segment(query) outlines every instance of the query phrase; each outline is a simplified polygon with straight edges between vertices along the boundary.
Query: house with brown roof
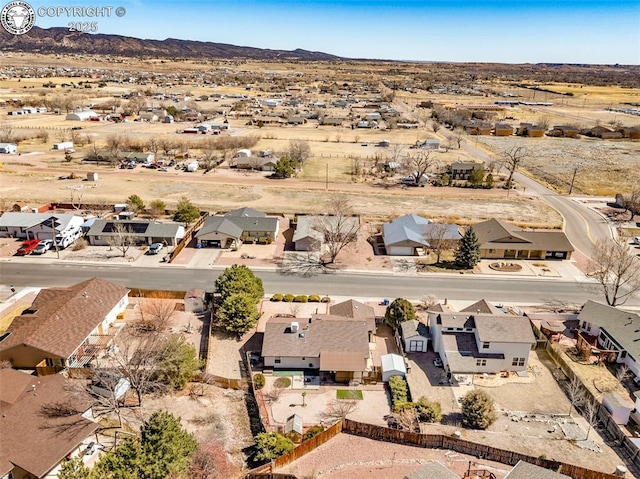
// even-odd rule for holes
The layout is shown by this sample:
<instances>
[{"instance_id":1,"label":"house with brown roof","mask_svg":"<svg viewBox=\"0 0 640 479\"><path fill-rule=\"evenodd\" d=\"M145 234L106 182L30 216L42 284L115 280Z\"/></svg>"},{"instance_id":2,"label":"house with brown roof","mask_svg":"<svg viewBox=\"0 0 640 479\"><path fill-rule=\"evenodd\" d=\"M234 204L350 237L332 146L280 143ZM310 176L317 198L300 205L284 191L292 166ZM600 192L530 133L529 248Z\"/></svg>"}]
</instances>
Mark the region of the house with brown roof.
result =
<instances>
[{"instance_id":1,"label":"house with brown roof","mask_svg":"<svg viewBox=\"0 0 640 479\"><path fill-rule=\"evenodd\" d=\"M42 413L47 405L66 402L69 398L68 380L60 375L38 377L8 368L0 369L0 459L0 477L16 479L56 477L62 461L69 457L74 457L87 450L95 439L93 435L99 428L98 424L90 420L90 402L79 401L74 397L74 404L78 412L64 417L48 417Z\"/></svg>"},{"instance_id":2,"label":"house with brown roof","mask_svg":"<svg viewBox=\"0 0 640 479\"><path fill-rule=\"evenodd\" d=\"M116 332L113 324L128 305L128 290L121 286L99 278L94 278L66 288L50 288L41 290L30 307L14 319L7 331L0 337L0 360L9 361L15 369L37 369L38 374L52 374L66 368L76 368L85 367L101 352L109 346Z\"/></svg>"},{"instance_id":3,"label":"house with brown roof","mask_svg":"<svg viewBox=\"0 0 640 479\"><path fill-rule=\"evenodd\" d=\"M323 381L359 384L373 368L372 357L369 342L369 326L367 320L349 318L331 315L314 315L307 319L274 316L266 322L262 350L265 368L272 368L276 370L304 370L320 376Z\"/></svg>"},{"instance_id":4,"label":"house with brown roof","mask_svg":"<svg viewBox=\"0 0 640 479\"><path fill-rule=\"evenodd\" d=\"M440 356L446 370L452 374L495 373L502 371L527 371L529 352L535 342L535 338L528 318L509 314L498 308L492 307L484 309L489 304L483 301L474 304L459 312L429 312L429 327L433 348Z\"/></svg>"},{"instance_id":5,"label":"house with brown roof","mask_svg":"<svg viewBox=\"0 0 640 479\"><path fill-rule=\"evenodd\" d=\"M572 245L564 232L559 230L527 230L518 228L513 225L494 219L472 225L480 244L480 258L494 259L569 259L574 249Z\"/></svg>"}]
</instances>

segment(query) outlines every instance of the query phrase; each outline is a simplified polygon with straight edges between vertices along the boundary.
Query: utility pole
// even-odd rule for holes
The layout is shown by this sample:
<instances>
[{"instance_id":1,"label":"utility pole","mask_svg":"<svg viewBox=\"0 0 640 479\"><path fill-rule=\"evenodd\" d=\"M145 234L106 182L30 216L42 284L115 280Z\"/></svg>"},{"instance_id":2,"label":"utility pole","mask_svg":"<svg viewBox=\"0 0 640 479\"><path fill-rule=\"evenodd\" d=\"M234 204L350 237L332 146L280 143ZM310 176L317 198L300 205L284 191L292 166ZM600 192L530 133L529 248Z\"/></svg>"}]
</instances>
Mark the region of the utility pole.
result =
<instances>
[{"instance_id":1,"label":"utility pole","mask_svg":"<svg viewBox=\"0 0 640 479\"><path fill-rule=\"evenodd\" d=\"M568 194L571 195L573 190L575 180L579 167L577 166L575 166L571 182L570 187Z\"/></svg>"},{"instance_id":2,"label":"utility pole","mask_svg":"<svg viewBox=\"0 0 640 479\"><path fill-rule=\"evenodd\" d=\"M326 165L326 171L325 186L325 190L328 191L329 173L328 166L328 162Z\"/></svg>"}]
</instances>

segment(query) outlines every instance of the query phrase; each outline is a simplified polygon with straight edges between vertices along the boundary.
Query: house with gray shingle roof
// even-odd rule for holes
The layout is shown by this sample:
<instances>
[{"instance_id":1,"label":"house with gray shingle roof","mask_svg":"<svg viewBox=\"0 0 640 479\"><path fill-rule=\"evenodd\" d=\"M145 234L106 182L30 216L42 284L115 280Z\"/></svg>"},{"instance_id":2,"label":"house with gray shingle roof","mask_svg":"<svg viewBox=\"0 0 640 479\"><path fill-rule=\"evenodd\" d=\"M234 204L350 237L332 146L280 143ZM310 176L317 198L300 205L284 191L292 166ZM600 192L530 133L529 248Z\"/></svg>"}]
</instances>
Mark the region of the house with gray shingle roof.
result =
<instances>
[{"instance_id":1,"label":"house with gray shingle roof","mask_svg":"<svg viewBox=\"0 0 640 479\"><path fill-rule=\"evenodd\" d=\"M535 343L535 338L528 318L504 313L499 309L497 314L458 312L441 312L429 311L429 329L434 351L439 353L445 367L450 373L497 373L501 371L526 371L530 349Z\"/></svg>"},{"instance_id":2,"label":"house with gray shingle roof","mask_svg":"<svg viewBox=\"0 0 640 479\"><path fill-rule=\"evenodd\" d=\"M177 223L163 223L146 220L111 220L97 219L91 226L86 235L90 245L107 246L112 239L124 233L131 238L135 244L143 244L162 243L171 246L176 246L185 235L185 227ZM124 228L124 232L119 228L119 224Z\"/></svg>"},{"instance_id":3,"label":"house with gray shingle roof","mask_svg":"<svg viewBox=\"0 0 640 479\"><path fill-rule=\"evenodd\" d=\"M9 361L14 368L25 369L48 368L53 372L69 367L83 367L93 360L98 352L106 348L113 338L112 324L116 321L118 315L124 311L128 303L128 290L121 286L99 278L93 278L67 288L50 288L41 290L30 307L13 320L6 332L0 337L0 360Z\"/></svg>"},{"instance_id":4,"label":"house with gray shingle roof","mask_svg":"<svg viewBox=\"0 0 640 479\"><path fill-rule=\"evenodd\" d=\"M365 375L372 369L372 356L369 344L369 327L366 320L354 319L331 315L314 315L309 318L272 317L266 323L263 341L262 352L265 368L272 368L276 370L309 370L327 380L346 383L360 383Z\"/></svg>"},{"instance_id":5,"label":"house with gray shingle roof","mask_svg":"<svg viewBox=\"0 0 640 479\"><path fill-rule=\"evenodd\" d=\"M348 235L353 234L358 231L359 225L359 219L355 217L324 215L317 216L309 215L302 215L297 218L296 229L292 239L296 251L321 251L325 240L324 232Z\"/></svg>"},{"instance_id":6,"label":"house with gray shingle roof","mask_svg":"<svg viewBox=\"0 0 640 479\"><path fill-rule=\"evenodd\" d=\"M472 225L480 244L480 258L494 259L569 259L574 249L565 233L559 230L528 230L520 229L510 224L494 219Z\"/></svg>"},{"instance_id":7,"label":"house with gray shingle roof","mask_svg":"<svg viewBox=\"0 0 640 479\"><path fill-rule=\"evenodd\" d=\"M6 212L0 218L0 237L10 237L30 239L53 239L55 230L55 235L66 235L78 230L85 221L80 215L66 214L59 214L54 212L40 213Z\"/></svg>"},{"instance_id":8,"label":"house with gray shingle roof","mask_svg":"<svg viewBox=\"0 0 640 479\"><path fill-rule=\"evenodd\" d=\"M417 320L409 320L400 323L400 330L403 341L404 349L405 352L427 352L429 336L427 325Z\"/></svg>"},{"instance_id":9,"label":"house with gray shingle roof","mask_svg":"<svg viewBox=\"0 0 640 479\"><path fill-rule=\"evenodd\" d=\"M244 241L248 238L254 238L256 242L264 238L268 243L275 241L279 230L279 222L277 217L268 217L265 213L249 208L242 208L222 215L210 216L206 218L201 228L195 236L201 245L206 247L227 248L234 242Z\"/></svg>"},{"instance_id":10,"label":"house with gray shingle roof","mask_svg":"<svg viewBox=\"0 0 640 479\"><path fill-rule=\"evenodd\" d=\"M505 479L568 479L572 476L569 476L522 461L519 461L516 465L505 477Z\"/></svg>"},{"instance_id":11,"label":"house with gray shingle roof","mask_svg":"<svg viewBox=\"0 0 640 479\"><path fill-rule=\"evenodd\" d=\"M383 225L383 238L386 250L388 255L396 256L411 256L416 255L419 249L429 248L433 242L445 240L448 241L459 241L461 236L457 226L446 224L434 224L431 220L412 214L395 218L392 222Z\"/></svg>"},{"instance_id":12,"label":"house with gray shingle roof","mask_svg":"<svg viewBox=\"0 0 640 479\"><path fill-rule=\"evenodd\" d=\"M404 476L404 479L460 479L459 476L452 472L439 462L434 461L421 467L413 472Z\"/></svg>"},{"instance_id":13,"label":"house with gray shingle roof","mask_svg":"<svg viewBox=\"0 0 640 479\"><path fill-rule=\"evenodd\" d=\"M640 378L640 315L611 306L589 300L583 307L578 317L580 324L580 329L597 338L597 345L602 349L610 351L618 351L616 361L627 365L636 378Z\"/></svg>"}]
</instances>

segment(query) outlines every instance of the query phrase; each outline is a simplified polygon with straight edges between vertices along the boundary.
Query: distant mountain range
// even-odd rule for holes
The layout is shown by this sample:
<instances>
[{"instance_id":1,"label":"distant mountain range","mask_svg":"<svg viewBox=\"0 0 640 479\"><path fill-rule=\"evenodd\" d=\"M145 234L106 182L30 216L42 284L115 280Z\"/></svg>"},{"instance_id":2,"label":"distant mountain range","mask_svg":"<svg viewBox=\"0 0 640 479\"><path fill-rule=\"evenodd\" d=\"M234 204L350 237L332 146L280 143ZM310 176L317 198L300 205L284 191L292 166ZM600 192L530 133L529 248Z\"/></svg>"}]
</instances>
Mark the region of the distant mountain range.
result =
<instances>
[{"instance_id":1,"label":"distant mountain range","mask_svg":"<svg viewBox=\"0 0 640 479\"><path fill-rule=\"evenodd\" d=\"M45 29L34 26L28 33L21 35L12 35L0 28L0 43L3 51L11 51L41 53L79 53L131 57L219 59L241 58L259 60L287 60L328 61L341 59L340 57L321 52L315 52L299 49L293 51L264 49L219 43L175 39L157 40L140 39L118 35L71 32L65 28L53 28Z\"/></svg>"}]
</instances>

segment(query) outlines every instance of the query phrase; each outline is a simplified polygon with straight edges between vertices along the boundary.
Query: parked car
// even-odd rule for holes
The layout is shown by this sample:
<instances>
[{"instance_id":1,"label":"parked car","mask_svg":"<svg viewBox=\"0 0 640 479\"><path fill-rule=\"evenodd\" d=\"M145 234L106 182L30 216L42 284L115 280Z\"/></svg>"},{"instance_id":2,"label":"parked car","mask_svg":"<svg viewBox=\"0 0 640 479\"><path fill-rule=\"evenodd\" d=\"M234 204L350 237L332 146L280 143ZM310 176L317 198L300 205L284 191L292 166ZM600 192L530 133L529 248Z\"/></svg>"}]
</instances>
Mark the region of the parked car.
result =
<instances>
[{"instance_id":1,"label":"parked car","mask_svg":"<svg viewBox=\"0 0 640 479\"><path fill-rule=\"evenodd\" d=\"M20 256L24 256L32 253L34 249L38 246L39 242L39 240L35 239L30 239L32 240L27 240L23 242L23 243L16 253L16 255Z\"/></svg>"},{"instance_id":2,"label":"parked car","mask_svg":"<svg viewBox=\"0 0 640 479\"><path fill-rule=\"evenodd\" d=\"M49 239L45 239L40 241L32 252L32 254L43 254L51 248L54 244L53 240Z\"/></svg>"},{"instance_id":3,"label":"parked car","mask_svg":"<svg viewBox=\"0 0 640 479\"><path fill-rule=\"evenodd\" d=\"M155 255L159 253L162 249L164 244L160 243L152 243L149 248L149 249L146 254L151 255Z\"/></svg>"}]
</instances>

